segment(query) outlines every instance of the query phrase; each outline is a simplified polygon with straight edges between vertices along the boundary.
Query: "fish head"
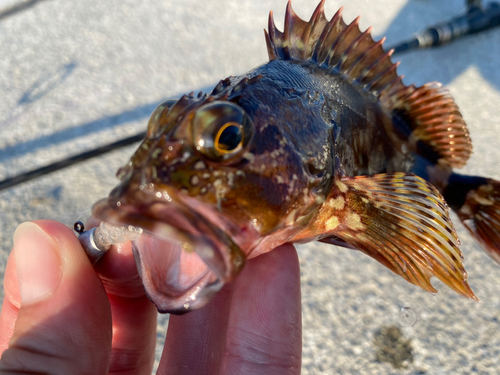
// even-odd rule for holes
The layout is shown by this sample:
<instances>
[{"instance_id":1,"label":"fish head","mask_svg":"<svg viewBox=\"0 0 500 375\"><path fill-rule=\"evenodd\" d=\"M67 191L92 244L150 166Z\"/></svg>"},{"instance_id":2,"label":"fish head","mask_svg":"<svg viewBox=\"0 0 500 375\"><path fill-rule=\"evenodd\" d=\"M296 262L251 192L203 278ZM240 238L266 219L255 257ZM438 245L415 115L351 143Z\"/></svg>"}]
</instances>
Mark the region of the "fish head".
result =
<instances>
[{"instance_id":1,"label":"fish head","mask_svg":"<svg viewBox=\"0 0 500 375\"><path fill-rule=\"evenodd\" d=\"M140 228L145 232L133 245L136 261L148 294L160 311L183 312L202 306L223 284L236 276L247 258L269 250L271 246L285 242L313 216L313 211L324 199L325 172L311 169L311 160L300 153L290 133L294 114L281 114L256 94L243 95L236 85L229 85L229 90L207 96L184 96L178 100L169 100L159 105L150 118L146 137L126 166L120 169L117 174L121 182L110 194L108 198L96 203L93 210L95 216L108 223L116 225L129 225Z\"/></svg>"}]
</instances>

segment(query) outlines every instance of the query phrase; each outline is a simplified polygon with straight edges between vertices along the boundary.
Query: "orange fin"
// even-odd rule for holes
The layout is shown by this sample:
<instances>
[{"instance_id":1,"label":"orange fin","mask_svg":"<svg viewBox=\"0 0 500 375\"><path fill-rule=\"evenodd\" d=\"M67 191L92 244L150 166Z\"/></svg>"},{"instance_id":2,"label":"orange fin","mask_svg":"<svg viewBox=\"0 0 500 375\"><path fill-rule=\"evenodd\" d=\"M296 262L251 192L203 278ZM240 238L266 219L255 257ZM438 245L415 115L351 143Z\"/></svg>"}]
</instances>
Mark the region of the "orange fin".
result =
<instances>
[{"instance_id":1,"label":"orange fin","mask_svg":"<svg viewBox=\"0 0 500 375\"><path fill-rule=\"evenodd\" d=\"M359 17L348 25L343 21L341 7L329 22L324 13L324 6L325 0L321 0L308 23L299 18L292 9L291 1L288 2L285 17L285 24L283 33L275 27L272 11L269 17L269 32L264 31L270 60L308 60L333 71L344 74L348 78L377 95L386 90L405 87L396 72L397 64L393 64L390 59L393 51L385 52L382 47L384 39L375 43L371 36L371 27L362 33L358 27Z\"/></svg>"},{"instance_id":2,"label":"orange fin","mask_svg":"<svg viewBox=\"0 0 500 375\"><path fill-rule=\"evenodd\" d=\"M422 141L430 145L446 163L453 167L463 167L472 153L472 145L468 130L456 103L447 90L441 87L439 83L433 82L417 88L413 85L402 88L396 88L380 96L381 103L392 111L409 118L413 131L411 135L413 141Z\"/></svg>"},{"instance_id":3,"label":"orange fin","mask_svg":"<svg viewBox=\"0 0 500 375\"><path fill-rule=\"evenodd\" d=\"M382 46L384 39L376 42L372 39L370 27L363 32L358 28L359 17L348 25L342 19L342 7L328 22L323 9L325 0L321 0L309 21L302 20L295 14L289 1L286 8L284 32L277 30L271 11L269 19L269 32L265 32L268 53L270 60L296 60L309 61L337 74L342 74L346 79L377 96L388 111L402 113L409 119L413 130L412 138L415 142L422 141L432 146L443 161L454 167L460 167L465 164L472 152L470 137L464 121L451 95L437 83L431 83L418 88L413 85L407 87L402 82L402 77L397 74L396 70L399 63L392 63L390 58L393 51L385 52Z\"/></svg>"},{"instance_id":4,"label":"orange fin","mask_svg":"<svg viewBox=\"0 0 500 375\"><path fill-rule=\"evenodd\" d=\"M457 235L448 214L448 207L437 189L419 177L412 174L394 173L340 179L323 205L315 221L305 234L309 236L323 232L322 241L329 242L327 237L332 236L367 254L410 282L430 292L437 292L430 282L430 277L435 276L459 294L472 299L478 300L469 286Z\"/></svg>"},{"instance_id":5,"label":"orange fin","mask_svg":"<svg viewBox=\"0 0 500 375\"><path fill-rule=\"evenodd\" d=\"M457 212L458 215L467 228L483 246L487 252L496 262L500 264L500 181L490 179L486 183L479 186L475 189L468 192L465 202Z\"/></svg>"}]
</instances>

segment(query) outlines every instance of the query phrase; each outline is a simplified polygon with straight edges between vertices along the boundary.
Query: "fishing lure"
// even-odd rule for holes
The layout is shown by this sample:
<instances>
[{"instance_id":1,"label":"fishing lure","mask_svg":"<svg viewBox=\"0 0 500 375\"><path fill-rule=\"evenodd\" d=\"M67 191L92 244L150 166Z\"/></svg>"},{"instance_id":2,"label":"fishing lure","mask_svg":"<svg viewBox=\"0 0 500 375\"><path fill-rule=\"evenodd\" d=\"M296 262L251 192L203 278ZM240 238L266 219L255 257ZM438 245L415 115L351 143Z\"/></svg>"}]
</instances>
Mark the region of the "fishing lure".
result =
<instances>
[{"instance_id":1,"label":"fishing lure","mask_svg":"<svg viewBox=\"0 0 500 375\"><path fill-rule=\"evenodd\" d=\"M469 131L451 95L437 83L405 86L381 41L375 42L370 35L371 28L360 32L357 19L347 25L342 18L342 8L328 21L324 13L322 0L308 22L300 20L288 2L283 33L276 28L271 11L268 29L265 33L269 62L243 75L224 79L209 94L189 95L160 104L150 118L146 137L127 165L119 170L120 183L107 198L94 204L93 215L110 225L131 226L134 232L143 232L132 242L136 261L148 295L161 312L182 313L202 306L227 282L237 276L247 259L267 252L286 242L303 243L316 240L362 251L410 282L430 292L436 292L429 279L434 276L463 296L478 300L469 286L457 235L448 213L450 206L493 258L500 263L500 183L492 179L459 175L451 170L465 165L472 151Z\"/></svg>"}]
</instances>

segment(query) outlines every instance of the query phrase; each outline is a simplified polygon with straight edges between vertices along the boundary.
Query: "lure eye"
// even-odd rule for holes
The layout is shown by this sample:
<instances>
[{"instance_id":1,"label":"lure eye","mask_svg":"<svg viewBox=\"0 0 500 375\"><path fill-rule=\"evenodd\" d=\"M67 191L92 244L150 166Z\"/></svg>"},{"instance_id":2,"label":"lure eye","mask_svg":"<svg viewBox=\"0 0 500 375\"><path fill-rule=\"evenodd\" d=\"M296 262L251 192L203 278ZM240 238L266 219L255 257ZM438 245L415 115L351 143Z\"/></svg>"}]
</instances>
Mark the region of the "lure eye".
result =
<instances>
[{"instance_id":1,"label":"lure eye","mask_svg":"<svg viewBox=\"0 0 500 375\"><path fill-rule=\"evenodd\" d=\"M205 157L213 161L233 161L242 155L243 151L249 143L253 134L253 123L247 114L238 106L229 102L219 102L215 101L200 108L195 112L192 123L193 129L193 140L197 150Z\"/></svg>"}]
</instances>

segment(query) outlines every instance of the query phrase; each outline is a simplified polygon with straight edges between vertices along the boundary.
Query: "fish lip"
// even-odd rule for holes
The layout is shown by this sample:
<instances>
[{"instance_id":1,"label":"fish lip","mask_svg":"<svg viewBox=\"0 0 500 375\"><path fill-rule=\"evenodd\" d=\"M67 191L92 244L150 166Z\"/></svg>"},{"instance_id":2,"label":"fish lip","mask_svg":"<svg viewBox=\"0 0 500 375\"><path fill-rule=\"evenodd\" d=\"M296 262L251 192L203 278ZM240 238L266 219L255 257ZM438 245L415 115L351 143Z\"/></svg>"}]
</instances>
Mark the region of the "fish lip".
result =
<instances>
[{"instance_id":1,"label":"fish lip","mask_svg":"<svg viewBox=\"0 0 500 375\"><path fill-rule=\"evenodd\" d=\"M238 274L243 265L245 256L239 247L230 237L227 233L220 229L192 207L192 204L186 204L176 192L168 191L171 201L159 200L150 201L146 208L140 208L142 199L130 199L124 200L123 196L117 199L111 192L110 197L96 202L91 210L94 217L113 225L138 227L154 236L168 238L172 229L180 231L182 235L201 237L205 236L212 241L218 240L218 246L228 248L230 259L226 259L226 272L218 274L224 281L228 281ZM156 193L142 190L140 194L156 198Z\"/></svg>"},{"instance_id":2,"label":"fish lip","mask_svg":"<svg viewBox=\"0 0 500 375\"><path fill-rule=\"evenodd\" d=\"M217 281L207 281L207 277L203 276L199 283L179 296L166 296L161 294L155 286L154 277L140 260L141 251L133 246L136 263L148 296L155 304L160 312L166 312L179 314L201 307L227 282L231 281L241 270L245 261L245 255L226 233L208 220L202 215L185 204L176 192L169 192L169 202L164 197L159 198L154 191L131 188L125 190L119 185L108 197L95 203L92 210L95 217L112 225L125 226L131 225L142 229L148 236L155 237L160 241L171 238L172 234L181 239L193 244L194 251L217 277Z\"/></svg>"}]
</instances>

